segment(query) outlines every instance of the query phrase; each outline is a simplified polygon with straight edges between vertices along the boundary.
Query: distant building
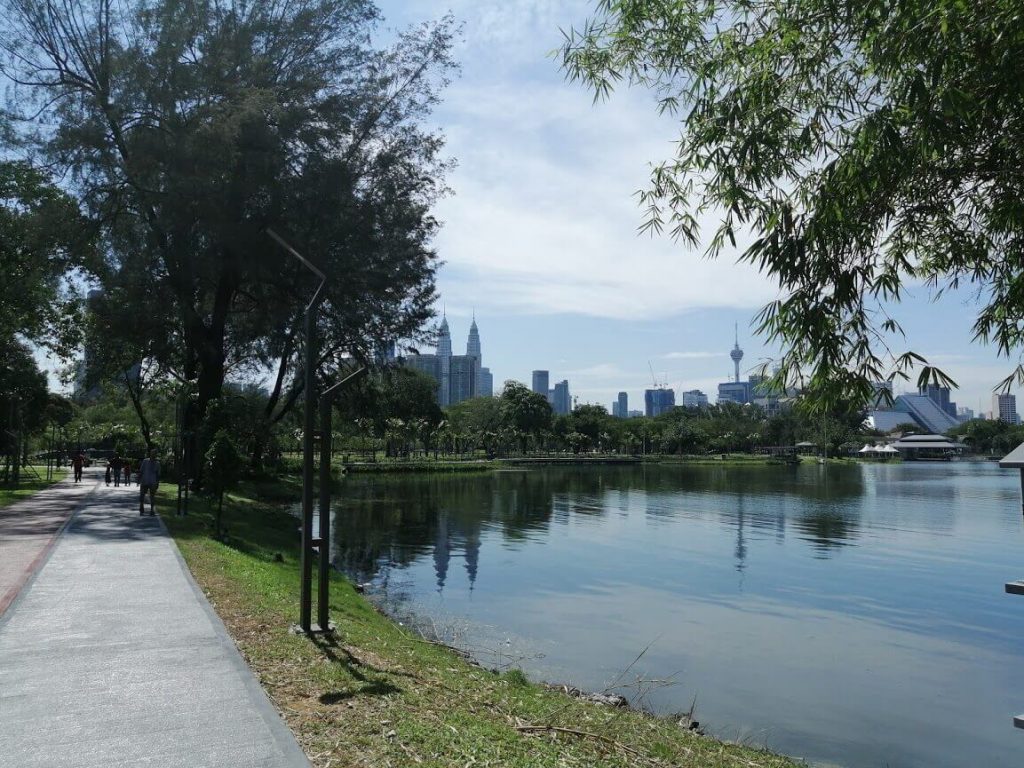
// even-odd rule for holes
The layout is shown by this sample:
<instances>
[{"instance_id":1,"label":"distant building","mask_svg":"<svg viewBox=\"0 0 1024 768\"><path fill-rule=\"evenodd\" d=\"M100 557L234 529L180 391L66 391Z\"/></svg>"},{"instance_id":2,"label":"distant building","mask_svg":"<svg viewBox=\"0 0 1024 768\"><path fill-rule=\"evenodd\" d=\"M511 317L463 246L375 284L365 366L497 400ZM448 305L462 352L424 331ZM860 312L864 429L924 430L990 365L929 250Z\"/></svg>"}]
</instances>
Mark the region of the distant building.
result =
<instances>
[{"instance_id":1,"label":"distant building","mask_svg":"<svg viewBox=\"0 0 1024 768\"><path fill-rule=\"evenodd\" d=\"M536 393L542 394L550 400L549 383L549 371L545 370L534 370L532 373L532 391Z\"/></svg>"},{"instance_id":2,"label":"distant building","mask_svg":"<svg viewBox=\"0 0 1024 768\"><path fill-rule=\"evenodd\" d=\"M1020 424L1016 409L1016 400L1014 395L1008 394L994 394L992 401L992 410L993 418L1000 421L1011 424Z\"/></svg>"},{"instance_id":3,"label":"distant building","mask_svg":"<svg viewBox=\"0 0 1024 768\"><path fill-rule=\"evenodd\" d=\"M569 389L569 384L567 380L556 383L554 388L551 392L550 400L554 413L560 415L567 415L572 411L571 399Z\"/></svg>"},{"instance_id":4,"label":"distant building","mask_svg":"<svg viewBox=\"0 0 1024 768\"><path fill-rule=\"evenodd\" d=\"M617 412L614 414L620 418L628 418L629 409L628 408L628 394L625 392L618 392L617 401L615 404Z\"/></svg>"},{"instance_id":5,"label":"distant building","mask_svg":"<svg viewBox=\"0 0 1024 768\"><path fill-rule=\"evenodd\" d=\"M493 378L489 369L482 365L482 350L479 332L474 313L468 336L466 356L476 358L476 379L474 385L474 396L480 396L489 397L493 395Z\"/></svg>"},{"instance_id":6,"label":"distant building","mask_svg":"<svg viewBox=\"0 0 1024 768\"><path fill-rule=\"evenodd\" d=\"M956 403L950 400L951 393L950 388L933 385L928 385L920 390L920 394L925 395L931 399L941 408L952 417L957 418L957 408Z\"/></svg>"},{"instance_id":7,"label":"distant building","mask_svg":"<svg viewBox=\"0 0 1024 768\"><path fill-rule=\"evenodd\" d=\"M939 404L925 394L904 394L896 397L890 408L873 410L868 414L867 427L884 432L892 432L899 424L914 423L927 433L943 434L959 424L959 420L941 408Z\"/></svg>"},{"instance_id":8,"label":"distant building","mask_svg":"<svg viewBox=\"0 0 1024 768\"><path fill-rule=\"evenodd\" d=\"M720 404L724 402L732 402L742 404L751 402L751 388L749 382L723 382L718 384L717 402Z\"/></svg>"},{"instance_id":9,"label":"distant building","mask_svg":"<svg viewBox=\"0 0 1024 768\"><path fill-rule=\"evenodd\" d=\"M957 413L957 417L962 421L967 421L971 420L975 418L975 413L972 409L965 407L959 407Z\"/></svg>"},{"instance_id":10,"label":"distant building","mask_svg":"<svg viewBox=\"0 0 1024 768\"><path fill-rule=\"evenodd\" d=\"M477 396L477 387L479 372L478 358L470 355L452 356L450 360L450 380L449 405L453 405Z\"/></svg>"},{"instance_id":11,"label":"distant building","mask_svg":"<svg viewBox=\"0 0 1024 768\"><path fill-rule=\"evenodd\" d=\"M643 412L639 410L628 410L628 418L640 418L644 416Z\"/></svg>"},{"instance_id":12,"label":"distant building","mask_svg":"<svg viewBox=\"0 0 1024 768\"><path fill-rule=\"evenodd\" d=\"M696 389L683 392L681 398L680 405L684 407L706 407L709 403L707 395L700 390Z\"/></svg>"},{"instance_id":13,"label":"distant building","mask_svg":"<svg viewBox=\"0 0 1024 768\"><path fill-rule=\"evenodd\" d=\"M667 388L645 389L645 416L650 417L657 416L675 407L675 395L674 390Z\"/></svg>"},{"instance_id":14,"label":"distant building","mask_svg":"<svg viewBox=\"0 0 1024 768\"><path fill-rule=\"evenodd\" d=\"M482 353L479 333L474 316L470 329L466 355L454 356L452 352L451 335L446 316L441 319L436 354L410 355L402 358L403 365L431 376L437 383L437 402L443 408L477 396L491 396L493 392L493 378L489 369L482 367Z\"/></svg>"}]
</instances>

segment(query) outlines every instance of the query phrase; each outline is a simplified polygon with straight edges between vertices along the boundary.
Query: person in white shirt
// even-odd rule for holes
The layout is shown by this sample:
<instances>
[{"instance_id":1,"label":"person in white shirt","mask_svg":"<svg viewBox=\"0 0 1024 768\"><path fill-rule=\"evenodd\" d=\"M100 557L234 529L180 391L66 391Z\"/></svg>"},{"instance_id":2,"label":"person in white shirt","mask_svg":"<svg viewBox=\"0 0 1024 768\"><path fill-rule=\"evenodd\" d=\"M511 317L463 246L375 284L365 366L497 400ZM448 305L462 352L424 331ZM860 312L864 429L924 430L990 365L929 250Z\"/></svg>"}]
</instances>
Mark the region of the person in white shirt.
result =
<instances>
[{"instance_id":1,"label":"person in white shirt","mask_svg":"<svg viewBox=\"0 0 1024 768\"><path fill-rule=\"evenodd\" d=\"M139 505L140 515L145 514L144 507L145 497L148 489L150 496L150 515L155 515L155 495L159 486L160 464L156 459L154 450L150 449L146 457L141 463L137 472L137 480L140 488Z\"/></svg>"}]
</instances>

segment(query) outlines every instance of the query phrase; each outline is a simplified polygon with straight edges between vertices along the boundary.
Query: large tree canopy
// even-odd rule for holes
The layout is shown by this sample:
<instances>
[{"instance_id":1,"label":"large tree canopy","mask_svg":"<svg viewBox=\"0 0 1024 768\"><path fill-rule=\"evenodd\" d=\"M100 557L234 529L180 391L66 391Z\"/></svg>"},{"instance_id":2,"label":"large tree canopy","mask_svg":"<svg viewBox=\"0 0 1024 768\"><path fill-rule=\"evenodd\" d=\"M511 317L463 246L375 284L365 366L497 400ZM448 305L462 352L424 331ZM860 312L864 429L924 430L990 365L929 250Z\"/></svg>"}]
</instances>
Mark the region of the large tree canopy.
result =
<instances>
[{"instance_id":1,"label":"large tree canopy","mask_svg":"<svg viewBox=\"0 0 1024 768\"><path fill-rule=\"evenodd\" d=\"M303 380L296 375L302 312L315 284L307 270L269 239L268 227L282 233L329 276L320 333L324 343L318 364L328 371L350 355L363 356L378 338L412 337L431 315L436 257L430 244L438 226L429 209L445 188L442 138L422 126L452 70L450 20L410 30L386 50L372 44L377 11L369 0L254 0L244 3L221 0L2 0L0 18L1 70L13 86L9 105L21 127L13 147L33 151L66 173L66 185L102 228L108 261L94 343L113 342L116 353L94 356L121 371L126 360L157 359L161 371L191 384L193 394L191 420L200 419L231 371L270 366L278 372L267 416L272 419L295 402Z\"/></svg>"},{"instance_id":2,"label":"large tree canopy","mask_svg":"<svg viewBox=\"0 0 1024 768\"><path fill-rule=\"evenodd\" d=\"M743 240L741 258L777 279L783 294L761 311L759 330L784 346L781 376L788 384L806 384L826 402L850 394L869 401L872 381L903 375L917 364L923 378L946 378L917 355L891 347L903 334L893 310L909 282L925 281L936 294L965 285L976 291L981 304L973 328L977 339L994 342L1003 355L1015 355L1024 340L1024 8L1018 0L601 0L595 18L567 34L562 52L568 77L586 82L600 99L621 81L655 90L660 110L679 116L682 130L675 156L654 166L651 186L641 193L646 227L697 244L703 236L698 223L710 217L719 222L708 238L711 256Z\"/></svg>"},{"instance_id":3,"label":"large tree canopy","mask_svg":"<svg viewBox=\"0 0 1024 768\"><path fill-rule=\"evenodd\" d=\"M0 305L0 341L10 344L18 337L58 348L66 348L77 340L76 293L67 286L65 278L75 267L89 267L91 253L90 232L74 200L54 186L43 172L27 163L0 161Z\"/></svg>"}]
</instances>

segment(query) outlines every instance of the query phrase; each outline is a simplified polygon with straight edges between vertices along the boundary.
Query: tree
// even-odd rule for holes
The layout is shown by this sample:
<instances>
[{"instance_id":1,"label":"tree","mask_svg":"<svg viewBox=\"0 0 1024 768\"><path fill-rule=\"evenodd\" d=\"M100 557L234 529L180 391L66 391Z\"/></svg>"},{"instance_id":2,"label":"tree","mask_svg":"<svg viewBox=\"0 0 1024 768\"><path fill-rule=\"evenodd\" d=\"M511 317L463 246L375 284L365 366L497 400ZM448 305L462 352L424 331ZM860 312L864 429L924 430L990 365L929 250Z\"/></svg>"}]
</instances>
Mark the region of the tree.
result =
<instances>
[{"instance_id":1,"label":"tree","mask_svg":"<svg viewBox=\"0 0 1024 768\"><path fill-rule=\"evenodd\" d=\"M444 189L443 139L422 126L452 70L450 19L408 31L388 50L373 49L369 36L379 15L369 0L255 0L251 2L155 0L62 2L2 0L1 70L13 86L10 106L27 126L17 140L69 174L69 188L102 230L110 264L102 284L138 317L167 314L170 323L119 325L130 347L158 356L161 369L190 390L187 433L193 434L230 372L265 365L277 370L264 418L275 424L301 397L301 315L315 284L309 272L267 238L267 227L281 231L330 277L318 329L323 342L315 364L330 373L354 355L365 359L375 341L415 337L432 312L436 256L430 244L438 226L429 209Z\"/></svg>"},{"instance_id":2,"label":"tree","mask_svg":"<svg viewBox=\"0 0 1024 768\"><path fill-rule=\"evenodd\" d=\"M37 431L45 424L48 402L48 392L45 374L40 371L29 349L17 341L0 337L0 359L3 363L0 367L0 457L3 461L0 471L0 479L15 484L19 481L26 436Z\"/></svg>"},{"instance_id":3,"label":"tree","mask_svg":"<svg viewBox=\"0 0 1024 768\"><path fill-rule=\"evenodd\" d=\"M43 172L25 162L0 162L0 260L4 273L0 286L0 339L11 340L17 336L64 350L77 341L76 303L74 293L62 282L65 275L74 267L94 267L90 233L75 200L55 187Z\"/></svg>"},{"instance_id":4,"label":"tree","mask_svg":"<svg viewBox=\"0 0 1024 768\"><path fill-rule=\"evenodd\" d=\"M215 536L219 539L224 538L223 515L223 501L225 493L235 488L241 476L244 457L229 433L222 428L214 436L205 455L206 465L206 487L217 499L217 509L215 515Z\"/></svg>"},{"instance_id":5,"label":"tree","mask_svg":"<svg viewBox=\"0 0 1024 768\"><path fill-rule=\"evenodd\" d=\"M519 382L507 381L500 397L504 424L517 430L521 445L521 450L526 453L528 437L538 438L541 433L550 428L552 421L552 409L546 397L529 389Z\"/></svg>"},{"instance_id":6,"label":"tree","mask_svg":"<svg viewBox=\"0 0 1024 768\"><path fill-rule=\"evenodd\" d=\"M1002 355L1011 356L1024 342L1024 123L1024 47L1018 0L792 0L782 3L759 0L600 0L596 17L567 35L561 54L568 78L584 82L602 99L621 81L654 89L660 110L681 118L677 155L655 166L649 188L641 193L647 231L668 231L692 246L700 242L702 219L718 220L706 250L714 257L731 247L778 282L783 296L761 310L758 330L784 345L777 385L804 386L822 409L850 397L870 403L873 381L907 376L911 367L920 366L919 384L952 382L917 353L890 350L903 336L893 312L909 281L924 281L936 294L967 285L984 298L973 327L976 339L994 342ZM1001 385L1024 380L1021 365Z\"/></svg>"}]
</instances>

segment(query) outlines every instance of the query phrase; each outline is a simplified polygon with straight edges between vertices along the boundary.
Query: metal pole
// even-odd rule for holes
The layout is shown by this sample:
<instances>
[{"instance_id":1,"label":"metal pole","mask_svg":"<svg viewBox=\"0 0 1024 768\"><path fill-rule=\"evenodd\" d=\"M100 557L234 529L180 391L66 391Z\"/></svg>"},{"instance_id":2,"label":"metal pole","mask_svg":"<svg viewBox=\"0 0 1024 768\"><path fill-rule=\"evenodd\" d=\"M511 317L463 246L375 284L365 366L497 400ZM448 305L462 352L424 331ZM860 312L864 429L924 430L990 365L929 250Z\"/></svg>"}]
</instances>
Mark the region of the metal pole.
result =
<instances>
[{"instance_id":1,"label":"metal pole","mask_svg":"<svg viewBox=\"0 0 1024 768\"><path fill-rule=\"evenodd\" d=\"M329 395L325 393L320 399L320 418L321 426L320 435L321 447L320 458L318 550L319 556L318 591L318 622L320 631L325 632L330 631L329 611L330 528L331 479L332 429L332 409Z\"/></svg>"},{"instance_id":2,"label":"metal pole","mask_svg":"<svg viewBox=\"0 0 1024 768\"><path fill-rule=\"evenodd\" d=\"M332 437L332 403L335 393L346 384L356 380L368 372L366 368L361 368L322 392L320 401L321 417L321 448L319 502L319 546L318 621L320 631L326 632L332 630L329 618L329 597L331 534L331 469L333 442Z\"/></svg>"},{"instance_id":3,"label":"metal pole","mask_svg":"<svg viewBox=\"0 0 1024 768\"><path fill-rule=\"evenodd\" d=\"M303 457L302 521L300 567L301 578L300 599L300 627L308 634L311 630L312 569L313 479L313 463L315 419L314 409L315 403L315 300L306 307L305 322L305 340L306 346Z\"/></svg>"}]
</instances>

